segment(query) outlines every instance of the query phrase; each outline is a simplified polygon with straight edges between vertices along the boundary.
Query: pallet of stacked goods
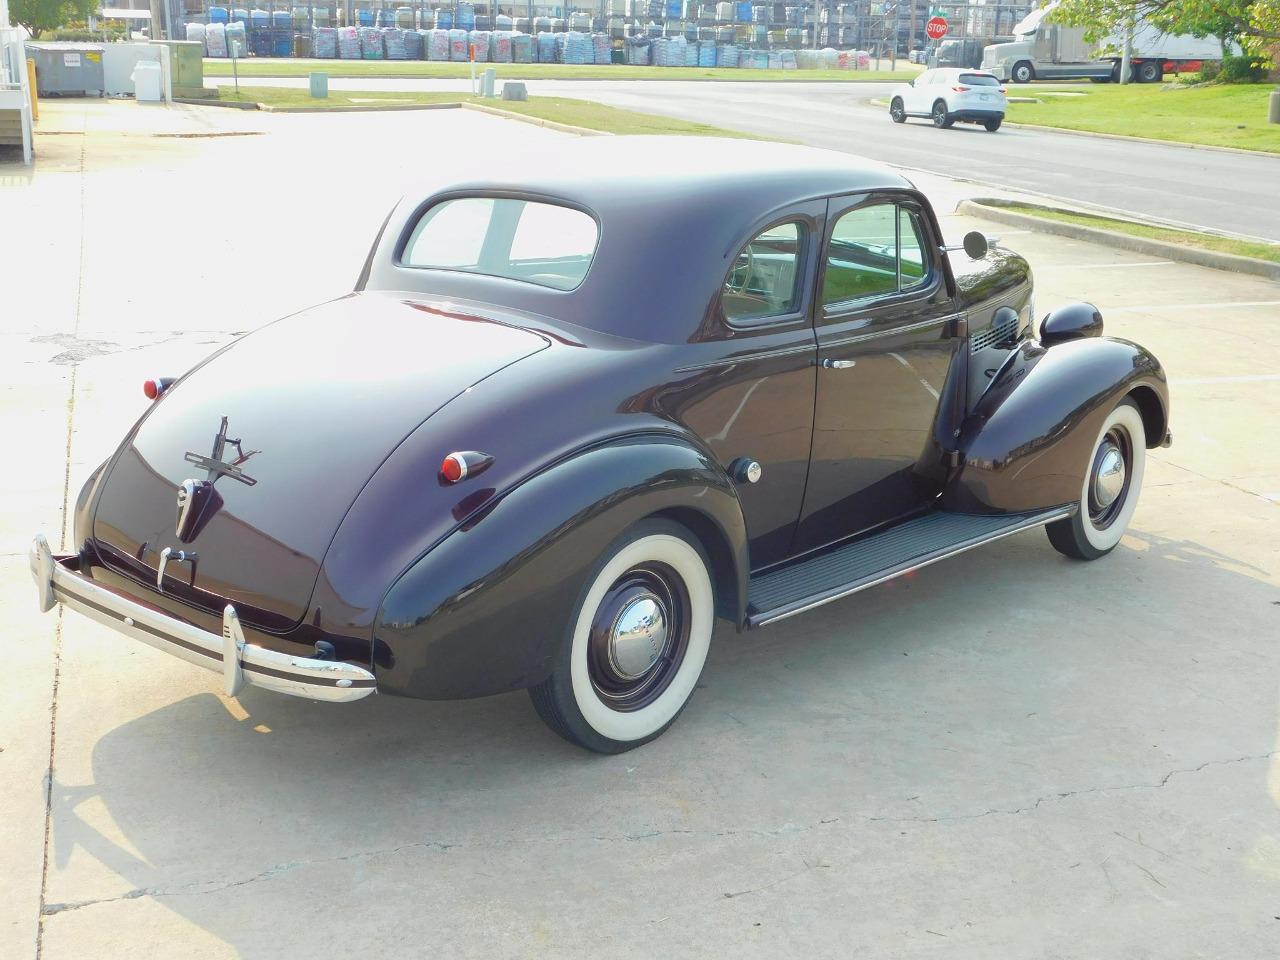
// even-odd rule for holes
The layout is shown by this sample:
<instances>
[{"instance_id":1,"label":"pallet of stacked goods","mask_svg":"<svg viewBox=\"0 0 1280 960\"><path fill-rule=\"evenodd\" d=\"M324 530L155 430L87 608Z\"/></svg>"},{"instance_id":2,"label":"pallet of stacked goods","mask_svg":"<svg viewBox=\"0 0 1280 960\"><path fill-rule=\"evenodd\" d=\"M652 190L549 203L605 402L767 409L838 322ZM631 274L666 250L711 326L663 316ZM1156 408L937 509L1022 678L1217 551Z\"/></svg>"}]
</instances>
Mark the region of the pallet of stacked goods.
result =
<instances>
[{"instance_id":1,"label":"pallet of stacked goods","mask_svg":"<svg viewBox=\"0 0 1280 960\"><path fill-rule=\"evenodd\" d=\"M513 63L512 34L511 30L495 30L490 34L489 53L489 61L495 63Z\"/></svg>"},{"instance_id":2,"label":"pallet of stacked goods","mask_svg":"<svg viewBox=\"0 0 1280 960\"><path fill-rule=\"evenodd\" d=\"M392 26L379 28L382 35L382 43L386 60L408 60L405 38L405 31L401 28Z\"/></svg>"},{"instance_id":3,"label":"pallet of stacked goods","mask_svg":"<svg viewBox=\"0 0 1280 960\"><path fill-rule=\"evenodd\" d=\"M338 55L338 29L331 27L316 27L314 32L313 47L313 54L316 58L325 59L336 59Z\"/></svg>"},{"instance_id":4,"label":"pallet of stacked goods","mask_svg":"<svg viewBox=\"0 0 1280 960\"><path fill-rule=\"evenodd\" d=\"M468 33L468 42L474 52L474 61L479 62L488 62L489 57L491 31L473 30Z\"/></svg>"},{"instance_id":5,"label":"pallet of stacked goods","mask_svg":"<svg viewBox=\"0 0 1280 960\"><path fill-rule=\"evenodd\" d=\"M361 59L361 49L359 33L359 28L355 26L338 27L338 56L344 60L354 60Z\"/></svg>"},{"instance_id":6,"label":"pallet of stacked goods","mask_svg":"<svg viewBox=\"0 0 1280 960\"><path fill-rule=\"evenodd\" d=\"M526 32L517 32L512 34L511 40L512 48L512 62L523 64L535 62L535 49L534 38Z\"/></svg>"},{"instance_id":7,"label":"pallet of stacked goods","mask_svg":"<svg viewBox=\"0 0 1280 960\"><path fill-rule=\"evenodd\" d=\"M384 60L383 37L382 32L377 26L363 26L358 29L360 41L360 54L362 60Z\"/></svg>"},{"instance_id":8,"label":"pallet of stacked goods","mask_svg":"<svg viewBox=\"0 0 1280 960\"><path fill-rule=\"evenodd\" d=\"M449 41L449 60L455 62L465 62L469 59L468 48L468 32L460 28L455 28L448 31Z\"/></svg>"},{"instance_id":9,"label":"pallet of stacked goods","mask_svg":"<svg viewBox=\"0 0 1280 960\"><path fill-rule=\"evenodd\" d=\"M437 28L426 31L426 59L430 61L450 61L450 30Z\"/></svg>"},{"instance_id":10,"label":"pallet of stacked goods","mask_svg":"<svg viewBox=\"0 0 1280 960\"><path fill-rule=\"evenodd\" d=\"M226 58L228 53L226 38L226 25L221 22L212 22L207 25L205 39L207 56L214 58Z\"/></svg>"},{"instance_id":11,"label":"pallet of stacked goods","mask_svg":"<svg viewBox=\"0 0 1280 960\"><path fill-rule=\"evenodd\" d=\"M409 29L404 31L404 39L406 58L410 60L425 60L425 35L423 31Z\"/></svg>"},{"instance_id":12,"label":"pallet of stacked goods","mask_svg":"<svg viewBox=\"0 0 1280 960\"><path fill-rule=\"evenodd\" d=\"M193 42L197 42L201 44L202 54L205 54L206 25L198 22L190 22L185 25L185 40Z\"/></svg>"}]
</instances>

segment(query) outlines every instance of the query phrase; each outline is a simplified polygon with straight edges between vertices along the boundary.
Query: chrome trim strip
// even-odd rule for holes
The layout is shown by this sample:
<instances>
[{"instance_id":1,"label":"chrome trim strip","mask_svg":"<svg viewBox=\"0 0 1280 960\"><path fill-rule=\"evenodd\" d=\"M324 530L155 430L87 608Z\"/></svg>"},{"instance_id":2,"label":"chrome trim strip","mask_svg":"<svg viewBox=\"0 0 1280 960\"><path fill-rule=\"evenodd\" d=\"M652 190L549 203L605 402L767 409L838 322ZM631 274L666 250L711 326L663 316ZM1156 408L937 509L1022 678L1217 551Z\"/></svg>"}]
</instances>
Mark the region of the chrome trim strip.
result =
<instances>
[{"instance_id":1,"label":"chrome trim strip","mask_svg":"<svg viewBox=\"0 0 1280 960\"><path fill-rule=\"evenodd\" d=\"M987 543L1073 515L1078 505L1071 504L1034 515L989 535L973 538L887 569L867 579L820 593L747 618L747 627L754 628L771 624L835 601L878 585L910 571L920 569Z\"/></svg>"},{"instance_id":2,"label":"chrome trim strip","mask_svg":"<svg viewBox=\"0 0 1280 960\"><path fill-rule=\"evenodd\" d=\"M836 340L820 340L819 345L820 349L840 347L880 338L908 333L947 323L965 316L964 312L959 312L903 326L856 335Z\"/></svg>"},{"instance_id":3,"label":"chrome trim strip","mask_svg":"<svg viewBox=\"0 0 1280 960\"><path fill-rule=\"evenodd\" d=\"M675 373L693 372L701 370L747 362L784 357L807 352L816 353L817 344L813 339L802 344L765 350L753 353L746 353L683 366L676 368Z\"/></svg>"},{"instance_id":4,"label":"chrome trim strip","mask_svg":"<svg viewBox=\"0 0 1280 960\"><path fill-rule=\"evenodd\" d=\"M234 607L228 605L224 612L222 635L214 634L106 588L58 563L45 537L38 534L29 551L30 567L39 592L40 609L47 613L57 602L136 640L194 664L223 675L223 690L232 696L247 684L302 698L345 703L377 692L375 675L360 666L338 661L325 661L287 655L246 642Z\"/></svg>"}]
</instances>

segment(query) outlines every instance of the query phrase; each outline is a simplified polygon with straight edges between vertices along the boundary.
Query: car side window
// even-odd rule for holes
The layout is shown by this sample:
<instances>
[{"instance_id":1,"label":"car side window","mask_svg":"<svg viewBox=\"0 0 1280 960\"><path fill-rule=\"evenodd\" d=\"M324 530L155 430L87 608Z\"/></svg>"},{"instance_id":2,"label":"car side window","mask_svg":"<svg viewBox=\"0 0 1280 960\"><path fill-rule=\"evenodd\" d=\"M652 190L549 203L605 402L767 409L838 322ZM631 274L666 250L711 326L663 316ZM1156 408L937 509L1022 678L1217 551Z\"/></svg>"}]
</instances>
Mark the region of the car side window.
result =
<instances>
[{"instance_id":1,"label":"car side window","mask_svg":"<svg viewBox=\"0 0 1280 960\"><path fill-rule=\"evenodd\" d=\"M823 281L823 304L827 305L905 292L923 285L929 277L926 235L917 212L907 207L892 203L879 203L859 207L847 212L837 220L828 246Z\"/></svg>"},{"instance_id":2,"label":"car side window","mask_svg":"<svg viewBox=\"0 0 1280 960\"><path fill-rule=\"evenodd\" d=\"M789 221L771 227L756 236L740 250L725 281L721 296L722 308L726 319L731 322L756 321L796 312L800 301L799 268L805 231L799 222Z\"/></svg>"}]
</instances>

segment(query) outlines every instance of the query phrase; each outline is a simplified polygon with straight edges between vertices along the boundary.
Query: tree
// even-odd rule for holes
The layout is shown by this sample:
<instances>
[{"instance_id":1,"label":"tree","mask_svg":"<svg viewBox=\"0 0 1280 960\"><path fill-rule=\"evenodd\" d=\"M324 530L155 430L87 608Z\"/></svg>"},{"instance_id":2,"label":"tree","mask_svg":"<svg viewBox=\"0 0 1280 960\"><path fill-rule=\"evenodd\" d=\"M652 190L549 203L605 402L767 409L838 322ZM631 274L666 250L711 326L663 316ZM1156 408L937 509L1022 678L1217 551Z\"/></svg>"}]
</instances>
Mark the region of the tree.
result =
<instances>
[{"instance_id":1,"label":"tree","mask_svg":"<svg viewBox=\"0 0 1280 960\"><path fill-rule=\"evenodd\" d=\"M100 6L99 0L10 0L10 16L13 21L26 29L33 39L37 39L43 31L58 27L71 20L87 20Z\"/></svg>"},{"instance_id":2,"label":"tree","mask_svg":"<svg viewBox=\"0 0 1280 960\"><path fill-rule=\"evenodd\" d=\"M1225 44L1233 40L1244 46L1258 47L1280 40L1280 0L1061 0L1051 15L1055 22L1085 27L1087 39L1094 42L1132 22L1146 22L1167 33L1218 37Z\"/></svg>"}]
</instances>

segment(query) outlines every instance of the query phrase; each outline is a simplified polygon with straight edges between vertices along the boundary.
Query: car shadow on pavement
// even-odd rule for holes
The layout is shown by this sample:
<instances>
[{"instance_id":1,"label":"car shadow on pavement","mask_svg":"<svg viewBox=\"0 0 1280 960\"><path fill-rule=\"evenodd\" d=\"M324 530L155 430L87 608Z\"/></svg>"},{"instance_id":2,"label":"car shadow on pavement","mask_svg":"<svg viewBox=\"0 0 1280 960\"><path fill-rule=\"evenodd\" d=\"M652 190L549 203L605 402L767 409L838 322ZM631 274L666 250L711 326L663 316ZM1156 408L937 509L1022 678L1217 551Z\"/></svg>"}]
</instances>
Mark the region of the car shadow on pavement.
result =
<instances>
[{"instance_id":1,"label":"car shadow on pavement","mask_svg":"<svg viewBox=\"0 0 1280 960\"><path fill-rule=\"evenodd\" d=\"M1234 641L1227 656L1187 613L1205 599L1251 623L1277 594L1255 571L1200 545L1136 534L1139 550L1126 545L1101 564L1066 562L1032 534L1009 539L963 561L940 564L775 628L743 635L720 629L702 683L685 714L663 738L633 753L603 758L572 748L545 729L522 692L477 701L429 702L377 697L341 706L296 700L250 689L235 703L211 693L190 696L122 724L92 746L93 784L52 784L51 869L62 871L78 849L120 877L128 892L93 895L67 877L56 885L46 916L109 900L150 897L252 958L282 955L261 925L210 893L283 878L298 868L363 860L365 873L376 872L382 855L564 839L636 839L667 831L695 838L839 821L849 825L1013 807L1106 781L1141 783L1207 759L1194 752L1218 731L1222 757L1274 746L1276 653L1262 638L1234 632L1229 612L1217 623ZM429 858L412 876L411 900L453 881ZM354 899L357 879L342 873L324 897ZM1047 770L1043 743L1050 734L1059 751ZM1237 669L1241 657L1256 663L1251 676Z\"/></svg>"}]
</instances>

